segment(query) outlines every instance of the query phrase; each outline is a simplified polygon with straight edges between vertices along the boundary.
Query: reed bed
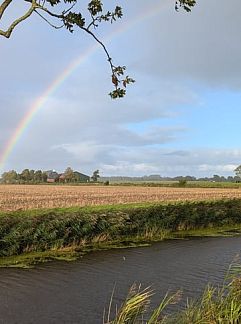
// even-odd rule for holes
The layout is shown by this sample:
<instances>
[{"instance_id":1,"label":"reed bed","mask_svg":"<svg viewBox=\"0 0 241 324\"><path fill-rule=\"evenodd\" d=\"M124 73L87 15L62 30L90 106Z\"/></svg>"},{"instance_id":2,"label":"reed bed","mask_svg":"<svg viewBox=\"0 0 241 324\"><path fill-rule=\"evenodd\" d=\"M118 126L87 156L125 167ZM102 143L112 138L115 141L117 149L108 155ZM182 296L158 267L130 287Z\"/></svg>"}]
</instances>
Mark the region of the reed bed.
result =
<instances>
[{"instance_id":1,"label":"reed bed","mask_svg":"<svg viewBox=\"0 0 241 324\"><path fill-rule=\"evenodd\" d=\"M34 185L0 185L0 211L10 211L49 208L53 208L79 206L108 205L121 204L151 202L182 201L195 201L240 198L241 198L241 189L213 188L175 188L153 187L148 187L130 186L126 187L118 186L88 186Z\"/></svg>"},{"instance_id":2,"label":"reed bed","mask_svg":"<svg viewBox=\"0 0 241 324\"><path fill-rule=\"evenodd\" d=\"M113 297L111 300L109 309L104 315L103 324L122 324L126 323L131 324L229 324L237 324L241 323L241 265L234 262L230 267L226 276L223 282L220 286L214 286L209 284L205 289L201 297L197 300L188 300L184 309L176 313L171 313L166 310L172 304L177 304L181 298L181 291L174 294L166 294L157 308L153 311L150 310L150 304L153 291L149 288L143 290L139 287L133 286L130 291L126 299L123 303L120 308L111 313ZM114 312L117 315L111 316Z\"/></svg>"},{"instance_id":3,"label":"reed bed","mask_svg":"<svg viewBox=\"0 0 241 324\"><path fill-rule=\"evenodd\" d=\"M129 205L89 207L84 207L49 209L41 209L26 211L0 212L0 257L7 257L24 253L62 250L67 248L72 251L97 248L110 247L114 245L121 246L132 244L136 244L160 240L165 238L172 237L172 233L177 232L180 236L186 231L202 229L206 231L210 229L221 228L230 229L240 228L241 220L241 199L235 199L231 200L206 201L202 202L182 202L155 204Z\"/></svg>"}]
</instances>

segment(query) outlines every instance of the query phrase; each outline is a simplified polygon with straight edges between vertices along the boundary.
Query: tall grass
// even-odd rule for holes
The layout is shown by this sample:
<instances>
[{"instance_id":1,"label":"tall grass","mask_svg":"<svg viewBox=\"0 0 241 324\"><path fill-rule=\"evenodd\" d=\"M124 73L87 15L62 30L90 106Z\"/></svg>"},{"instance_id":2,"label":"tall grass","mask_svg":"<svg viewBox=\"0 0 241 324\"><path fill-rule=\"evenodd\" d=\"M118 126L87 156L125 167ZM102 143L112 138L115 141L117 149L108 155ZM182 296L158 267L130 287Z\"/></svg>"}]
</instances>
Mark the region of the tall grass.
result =
<instances>
[{"instance_id":1,"label":"tall grass","mask_svg":"<svg viewBox=\"0 0 241 324\"><path fill-rule=\"evenodd\" d=\"M121 306L116 312L115 316L111 319L109 308L108 316L104 318L103 324L139 324L143 323L150 324L220 324L237 324L241 323L241 265L233 263L230 268L226 277L222 285L217 287L210 285L206 287L201 298L195 301L192 300L186 304L184 309L174 314L167 313L166 309L170 304L177 303L180 299L180 292L170 295L167 294L161 301L159 305L154 311L150 311L150 303L153 291L148 288L141 291L135 287L132 287L126 299Z\"/></svg>"},{"instance_id":2,"label":"tall grass","mask_svg":"<svg viewBox=\"0 0 241 324\"><path fill-rule=\"evenodd\" d=\"M122 243L134 241L135 242L160 240L168 236L173 232L227 226L233 226L236 224L241 224L241 200L229 200L159 204L108 206L97 208L82 208L41 210L12 212L0 214L0 256L7 256L18 255L27 252L46 251L66 248L81 249L85 246L112 244L118 242Z\"/></svg>"}]
</instances>

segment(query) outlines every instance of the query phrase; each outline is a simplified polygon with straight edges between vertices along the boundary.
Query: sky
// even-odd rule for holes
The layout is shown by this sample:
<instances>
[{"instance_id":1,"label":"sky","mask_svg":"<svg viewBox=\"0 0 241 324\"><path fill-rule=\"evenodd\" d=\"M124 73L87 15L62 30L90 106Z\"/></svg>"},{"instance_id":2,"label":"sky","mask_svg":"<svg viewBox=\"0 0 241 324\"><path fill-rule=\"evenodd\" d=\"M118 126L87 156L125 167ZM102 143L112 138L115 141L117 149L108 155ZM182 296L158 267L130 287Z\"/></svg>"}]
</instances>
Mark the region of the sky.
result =
<instances>
[{"instance_id":1,"label":"sky","mask_svg":"<svg viewBox=\"0 0 241 324\"><path fill-rule=\"evenodd\" d=\"M1 173L13 169L20 171L26 168L63 171L69 166L83 173L92 174L93 170L99 169L102 176L140 176L154 174L165 176L190 175L201 177L217 174L226 176L234 175L233 171L241 162L240 132L241 110L241 47L240 38L241 22L240 18L241 4L240 0L208 0L199 0L191 13L174 10L175 0L152 0L112 1L103 1L107 10L118 4L122 6L124 15L118 23L99 26L96 33L106 44L113 60L118 65L126 65L128 73L137 82L129 87L125 99L113 100L107 95L112 89L109 66L103 51L89 36L77 29L73 34L63 29L53 29L36 15L30 18L16 28L10 39L0 38L0 155ZM67 68L86 52L90 53L48 96L38 108L28 124L24 127L7 153L6 149L23 119ZM0 25L3 29L15 17L25 10L26 4L19 2L11 7Z\"/></svg>"}]
</instances>

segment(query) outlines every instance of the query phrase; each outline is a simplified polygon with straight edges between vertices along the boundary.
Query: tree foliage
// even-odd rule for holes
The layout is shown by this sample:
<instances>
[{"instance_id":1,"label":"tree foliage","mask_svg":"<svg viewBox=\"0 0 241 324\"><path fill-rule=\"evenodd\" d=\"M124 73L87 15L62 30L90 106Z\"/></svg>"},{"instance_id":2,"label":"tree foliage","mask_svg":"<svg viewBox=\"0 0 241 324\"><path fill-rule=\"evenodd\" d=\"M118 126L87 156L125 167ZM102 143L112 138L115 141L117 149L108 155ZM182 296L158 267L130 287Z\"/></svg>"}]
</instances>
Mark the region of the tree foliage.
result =
<instances>
[{"instance_id":1,"label":"tree foliage","mask_svg":"<svg viewBox=\"0 0 241 324\"><path fill-rule=\"evenodd\" d=\"M90 177L77 171L74 171L71 167L67 167L65 172L60 174L55 171L51 170L47 171L37 170L33 170L25 169L18 174L15 170L11 170L3 173L0 177L0 183L11 184L34 184L50 182L64 182L68 183L89 182ZM47 181L51 179L55 181ZM97 177L98 179L98 174Z\"/></svg>"},{"instance_id":2,"label":"tree foliage","mask_svg":"<svg viewBox=\"0 0 241 324\"><path fill-rule=\"evenodd\" d=\"M17 173L15 170L11 170L2 174L1 181L3 183L12 184L31 183L42 183L47 181L47 174L44 172L40 170L35 171L35 170L24 169L21 173Z\"/></svg>"},{"instance_id":3,"label":"tree foliage","mask_svg":"<svg viewBox=\"0 0 241 324\"><path fill-rule=\"evenodd\" d=\"M14 170L10 170L12 171L4 172L2 175L2 182L5 183L16 183L18 179L18 175L16 171Z\"/></svg>"},{"instance_id":4,"label":"tree foliage","mask_svg":"<svg viewBox=\"0 0 241 324\"><path fill-rule=\"evenodd\" d=\"M74 178L74 171L71 167L67 167L64 173L64 175L66 182L73 182Z\"/></svg>"},{"instance_id":5,"label":"tree foliage","mask_svg":"<svg viewBox=\"0 0 241 324\"><path fill-rule=\"evenodd\" d=\"M241 165L239 165L234 171L237 177L241 178Z\"/></svg>"},{"instance_id":6,"label":"tree foliage","mask_svg":"<svg viewBox=\"0 0 241 324\"><path fill-rule=\"evenodd\" d=\"M103 49L106 55L111 71L111 78L114 90L110 92L110 96L114 99L124 97L126 93L126 86L136 81L127 75L125 66L115 65L105 45L97 36L95 32L96 28L103 23L113 23L117 20L122 18L123 14L121 7L117 5L114 9L105 11L101 0L92 0L87 3L87 14L83 14L83 8L80 12L80 0L18 0L29 4L29 5L24 14L11 21L6 30L0 29L0 36L10 38L15 28L24 21L34 14L38 15L41 19L50 25L51 27L56 29L65 28L72 34L77 27L91 36ZM175 8L177 11L181 8L188 12L191 11L192 7L196 4L196 0L175 0ZM8 8L13 2L16 6L16 1L10 0L0 0L0 22L5 15Z\"/></svg>"},{"instance_id":7,"label":"tree foliage","mask_svg":"<svg viewBox=\"0 0 241 324\"><path fill-rule=\"evenodd\" d=\"M196 0L177 0L175 4L175 8L178 12L179 8L183 8L185 11L190 12L193 7L195 6L196 2Z\"/></svg>"},{"instance_id":8,"label":"tree foliage","mask_svg":"<svg viewBox=\"0 0 241 324\"><path fill-rule=\"evenodd\" d=\"M97 182L100 177L99 172L99 170L95 170L93 173L93 176L92 174L91 178L93 182Z\"/></svg>"}]
</instances>

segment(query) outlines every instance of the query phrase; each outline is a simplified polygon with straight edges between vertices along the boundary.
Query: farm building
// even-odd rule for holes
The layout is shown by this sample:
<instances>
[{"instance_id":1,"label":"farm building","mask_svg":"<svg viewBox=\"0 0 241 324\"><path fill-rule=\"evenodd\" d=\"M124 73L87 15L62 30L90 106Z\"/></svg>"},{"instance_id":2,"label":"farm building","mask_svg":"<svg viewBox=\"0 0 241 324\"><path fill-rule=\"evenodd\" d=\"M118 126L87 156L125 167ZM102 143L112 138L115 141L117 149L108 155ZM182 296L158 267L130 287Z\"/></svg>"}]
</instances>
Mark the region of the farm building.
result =
<instances>
[{"instance_id":1,"label":"farm building","mask_svg":"<svg viewBox=\"0 0 241 324\"><path fill-rule=\"evenodd\" d=\"M70 179L68 174L68 176L64 173L60 173L60 174L53 170L49 170L45 172L47 175L47 182L50 183L60 182L64 183L69 182L79 182L86 183L90 181L90 177L84 174L77 171L73 171L73 172Z\"/></svg>"},{"instance_id":2,"label":"farm building","mask_svg":"<svg viewBox=\"0 0 241 324\"><path fill-rule=\"evenodd\" d=\"M49 183L53 183L58 181L59 179L59 175L56 171L52 170L49 170L45 172L47 175L47 182Z\"/></svg>"},{"instance_id":3,"label":"farm building","mask_svg":"<svg viewBox=\"0 0 241 324\"><path fill-rule=\"evenodd\" d=\"M74 175L76 180L77 178L77 182L88 182L90 181L90 177L84 174L77 171L74 171Z\"/></svg>"},{"instance_id":4,"label":"farm building","mask_svg":"<svg viewBox=\"0 0 241 324\"><path fill-rule=\"evenodd\" d=\"M66 175L65 174L65 173L60 174L59 177L59 182L77 182L86 183L90 181L90 177L84 174L77 171L73 171L72 179L67 179Z\"/></svg>"}]
</instances>

